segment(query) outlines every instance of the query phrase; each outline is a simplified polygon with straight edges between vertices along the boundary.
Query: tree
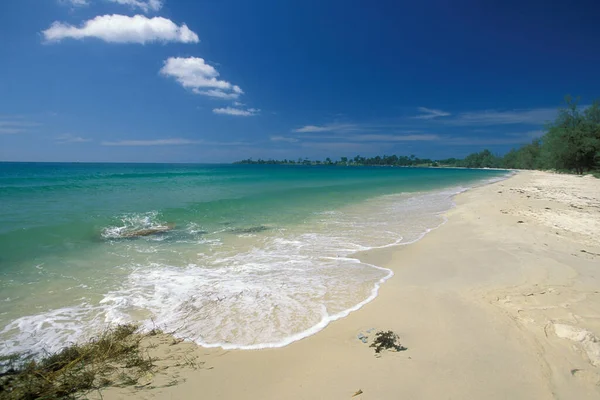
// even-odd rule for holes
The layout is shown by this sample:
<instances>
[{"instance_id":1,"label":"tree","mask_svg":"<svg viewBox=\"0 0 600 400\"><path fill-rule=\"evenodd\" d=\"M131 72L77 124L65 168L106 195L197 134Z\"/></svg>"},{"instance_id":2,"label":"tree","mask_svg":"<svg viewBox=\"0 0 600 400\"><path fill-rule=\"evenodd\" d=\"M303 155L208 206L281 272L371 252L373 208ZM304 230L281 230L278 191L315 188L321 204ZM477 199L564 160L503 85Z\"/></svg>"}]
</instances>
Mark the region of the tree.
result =
<instances>
[{"instance_id":1,"label":"tree","mask_svg":"<svg viewBox=\"0 0 600 400\"><path fill-rule=\"evenodd\" d=\"M548 132L544 139L543 152L546 163L550 166L559 169L575 170L579 174L594 168L598 161L600 149L600 107L597 101L582 113L578 108L578 102L567 95L565 108L559 110L559 114L554 122L548 126Z\"/></svg>"},{"instance_id":2,"label":"tree","mask_svg":"<svg viewBox=\"0 0 600 400\"><path fill-rule=\"evenodd\" d=\"M541 148L542 144L541 139L535 139L529 144L525 145L518 149L513 149L504 156L501 163L503 168L520 169L536 169L542 167L540 153L541 155Z\"/></svg>"},{"instance_id":3,"label":"tree","mask_svg":"<svg viewBox=\"0 0 600 400\"><path fill-rule=\"evenodd\" d=\"M463 161L458 163L459 166L470 168L496 168L501 166L501 160L490 152L488 149L486 149L478 153L473 153L467 156Z\"/></svg>"}]
</instances>

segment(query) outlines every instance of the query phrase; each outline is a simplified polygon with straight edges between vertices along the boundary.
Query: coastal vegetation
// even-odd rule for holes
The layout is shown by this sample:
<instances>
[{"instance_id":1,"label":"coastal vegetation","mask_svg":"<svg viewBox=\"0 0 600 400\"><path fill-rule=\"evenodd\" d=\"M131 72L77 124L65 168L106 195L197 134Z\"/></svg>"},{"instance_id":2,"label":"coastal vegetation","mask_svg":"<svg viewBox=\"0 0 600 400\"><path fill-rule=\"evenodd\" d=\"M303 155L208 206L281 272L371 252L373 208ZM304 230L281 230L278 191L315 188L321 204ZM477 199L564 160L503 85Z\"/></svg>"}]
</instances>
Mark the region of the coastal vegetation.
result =
<instances>
[{"instance_id":1,"label":"coastal vegetation","mask_svg":"<svg viewBox=\"0 0 600 400\"><path fill-rule=\"evenodd\" d=\"M137 384L138 379L154 369L154 359L144 354L140 342L145 336L161 333L157 330L144 334L138 333L138 327L131 324L119 325L84 343L70 345L55 353L38 360L26 359L19 355L0 357L0 399L12 400L21 399L48 399L65 398L72 399L79 398L86 393L109 386L127 386Z\"/></svg>"},{"instance_id":2,"label":"coastal vegetation","mask_svg":"<svg viewBox=\"0 0 600 400\"><path fill-rule=\"evenodd\" d=\"M567 96L565 107L561 108L555 121L547 125L545 134L530 143L511 150L503 156L494 155L488 150L471 154L462 160L441 160L442 164L471 168L499 168L553 170L571 172L582 174L587 171L596 173L600 168L600 103L596 102L582 111L577 101Z\"/></svg>"},{"instance_id":3,"label":"coastal vegetation","mask_svg":"<svg viewBox=\"0 0 600 400\"><path fill-rule=\"evenodd\" d=\"M307 158L295 160L288 159L278 160L267 160L257 159L259 160L248 159L236 162L235 164L272 164L295 165L317 165L340 166L414 166L430 166L436 164L436 161L429 159L423 159L419 158L414 155L408 156L388 155L371 157L363 157L359 155L353 157L342 157L338 160L333 160L328 157L324 161L318 160L311 160Z\"/></svg>"},{"instance_id":4,"label":"coastal vegetation","mask_svg":"<svg viewBox=\"0 0 600 400\"><path fill-rule=\"evenodd\" d=\"M323 161L312 161L308 159L288 160L254 160L250 159L239 161L240 164L270 164L303 165L358 166L438 167L491 168L554 170L582 174L588 171L600 177L600 103L597 101L584 109L579 106L578 101L566 96L565 106L559 109L556 120L546 126L544 135L529 142L502 155L494 154L488 149L470 154L464 158L452 158L436 160L425 158L419 158L414 155L408 156L389 155L370 157L341 157L338 161L327 158Z\"/></svg>"}]
</instances>

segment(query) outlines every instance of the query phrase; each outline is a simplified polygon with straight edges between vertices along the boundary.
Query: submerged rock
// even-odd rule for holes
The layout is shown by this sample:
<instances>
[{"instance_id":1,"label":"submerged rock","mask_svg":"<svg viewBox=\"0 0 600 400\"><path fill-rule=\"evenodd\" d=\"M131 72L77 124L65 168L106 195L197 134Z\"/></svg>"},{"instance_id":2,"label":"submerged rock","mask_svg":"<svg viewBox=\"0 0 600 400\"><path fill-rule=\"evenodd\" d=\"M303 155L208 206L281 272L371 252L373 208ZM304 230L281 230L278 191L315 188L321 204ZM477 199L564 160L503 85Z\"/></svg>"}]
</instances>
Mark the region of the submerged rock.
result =
<instances>
[{"instance_id":1,"label":"submerged rock","mask_svg":"<svg viewBox=\"0 0 600 400\"><path fill-rule=\"evenodd\" d=\"M258 225L260 226L256 226L247 228L235 228L230 230L230 232L238 234L256 233L265 231L271 229L270 227L262 225Z\"/></svg>"},{"instance_id":2,"label":"submerged rock","mask_svg":"<svg viewBox=\"0 0 600 400\"><path fill-rule=\"evenodd\" d=\"M175 224L173 223L164 226L160 226L154 227L135 230L124 232L119 237L126 238L132 238L148 236L161 233L167 232L175 228Z\"/></svg>"}]
</instances>

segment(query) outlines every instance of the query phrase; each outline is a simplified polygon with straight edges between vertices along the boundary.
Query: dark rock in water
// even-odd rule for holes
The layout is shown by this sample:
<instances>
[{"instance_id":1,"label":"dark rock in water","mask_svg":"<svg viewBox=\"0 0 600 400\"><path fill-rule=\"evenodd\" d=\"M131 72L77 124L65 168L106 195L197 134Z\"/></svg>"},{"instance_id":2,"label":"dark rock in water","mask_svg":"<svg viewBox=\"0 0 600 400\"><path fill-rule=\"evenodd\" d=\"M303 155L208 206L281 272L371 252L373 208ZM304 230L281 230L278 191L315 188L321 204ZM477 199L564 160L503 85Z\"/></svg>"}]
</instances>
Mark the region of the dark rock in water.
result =
<instances>
[{"instance_id":1,"label":"dark rock in water","mask_svg":"<svg viewBox=\"0 0 600 400\"><path fill-rule=\"evenodd\" d=\"M122 233L121 236L123 238L130 238L143 237L161 233L167 232L175 228L175 224L168 224L165 226L161 226L142 229Z\"/></svg>"},{"instance_id":2,"label":"dark rock in water","mask_svg":"<svg viewBox=\"0 0 600 400\"><path fill-rule=\"evenodd\" d=\"M230 232L238 234L252 233L256 233L265 231L271 229L270 227L261 225L260 226L256 226L247 228L235 228L230 230Z\"/></svg>"}]
</instances>

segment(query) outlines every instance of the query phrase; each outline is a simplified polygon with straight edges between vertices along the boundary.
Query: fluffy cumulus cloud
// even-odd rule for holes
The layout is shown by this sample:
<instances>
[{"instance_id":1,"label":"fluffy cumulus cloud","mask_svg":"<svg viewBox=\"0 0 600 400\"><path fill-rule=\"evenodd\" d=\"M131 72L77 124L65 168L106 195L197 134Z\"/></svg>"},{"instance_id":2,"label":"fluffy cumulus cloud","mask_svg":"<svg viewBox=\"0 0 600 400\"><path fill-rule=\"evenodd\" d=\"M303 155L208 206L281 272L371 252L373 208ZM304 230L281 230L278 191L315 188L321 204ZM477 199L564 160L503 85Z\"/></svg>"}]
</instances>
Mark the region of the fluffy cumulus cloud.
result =
<instances>
[{"instance_id":1,"label":"fluffy cumulus cloud","mask_svg":"<svg viewBox=\"0 0 600 400\"><path fill-rule=\"evenodd\" d=\"M173 78L185 88L192 90L194 93L224 99L236 99L243 93L242 89L238 86L224 80L218 79L220 74L213 66L206 64L205 60L201 58L191 57L187 58L171 57L165 61L160 73L165 76Z\"/></svg>"},{"instance_id":2,"label":"fluffy cumulus cloud","mask_svg":"<svg viewBox=\"0 0 600 400\"><path fill-rule=\"evenodd\" d=\"M79 27L55 21L47 30L41 32L47 42L57 42L69 38L73 39L96 38L113 43L138 43L143 44L151 42L171 42L194 43L200 42L198 36L184 24L180 26L168 19L160 17L149 18L142 15L131 16L117 15L105 15L96 17L85 22Z\"/></svg>"},{"instance_id":3,"label":"fluffy cumulus cloud","mask_svg":"<svg viewBox=\"0 0 600 400\"><path fill-rule=\"evenodd\" d=\"M224 115L239 116L243 116L245 117L257 115L261 110L252 108L244 109L230 107L226 107L224 108L217 108L213 109L213 113L218 114Z\"/></svg>"},{"instance_id":4,"label":"fluffy cumulus cloud","mask_svg":"<svg viewBox=\"0 0 600 400\"><path fill-rule=\"evenodd\" d=\"M159 0L148 0L144 1L140 0L107 0L113 3L116 3L129 6L133 8L138 8L147 13L151 11L159 11L163 5L163 1ZM84 0L70 0L73 1L86 1Z\"/></svg>"}]
</instances>

